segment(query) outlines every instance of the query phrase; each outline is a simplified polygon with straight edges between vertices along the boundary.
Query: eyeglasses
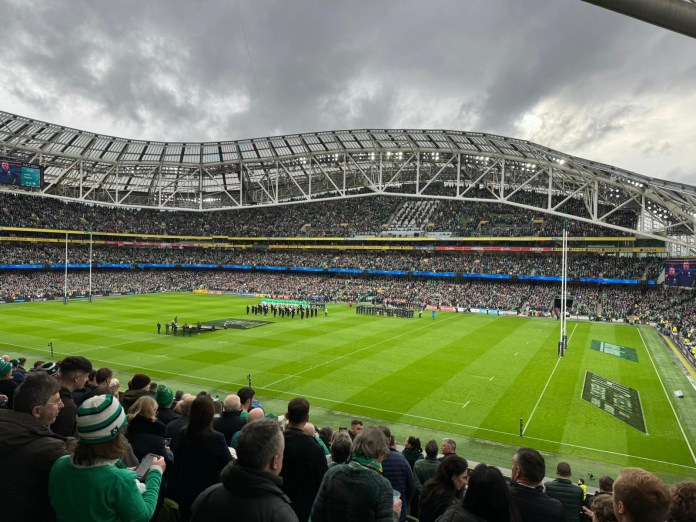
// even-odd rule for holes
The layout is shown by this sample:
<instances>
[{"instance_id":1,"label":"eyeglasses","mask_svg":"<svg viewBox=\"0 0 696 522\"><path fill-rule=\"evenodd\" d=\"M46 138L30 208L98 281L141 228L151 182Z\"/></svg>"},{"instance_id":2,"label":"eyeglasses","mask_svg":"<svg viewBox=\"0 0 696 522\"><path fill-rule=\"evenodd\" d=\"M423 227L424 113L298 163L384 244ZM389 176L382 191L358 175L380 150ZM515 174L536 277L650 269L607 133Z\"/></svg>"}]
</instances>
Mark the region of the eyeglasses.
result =
<instances>
[{"instance_id":1,"label":"eyeglasses","mask_svg":"<svg viewBox=\"0 0 696 522\"><path fill-rule=\"evenodd\" d=\"M52 405L59 406L64 405L63 401L60 398L58 401L54 402L48 402L42 405L43 406L54 406Z\"/></svg>"}]
</instances>

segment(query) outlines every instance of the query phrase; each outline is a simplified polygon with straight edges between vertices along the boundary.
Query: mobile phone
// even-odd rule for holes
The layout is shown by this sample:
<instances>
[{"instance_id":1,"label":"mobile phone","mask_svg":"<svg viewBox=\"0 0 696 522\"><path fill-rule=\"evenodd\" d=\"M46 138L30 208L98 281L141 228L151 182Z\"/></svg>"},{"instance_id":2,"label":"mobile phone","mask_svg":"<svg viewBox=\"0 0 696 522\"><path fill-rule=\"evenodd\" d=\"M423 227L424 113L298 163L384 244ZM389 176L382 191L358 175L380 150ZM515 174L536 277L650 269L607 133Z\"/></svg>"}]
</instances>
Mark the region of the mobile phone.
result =
<instances>
[{"instance_id":1,"label":"mobile phone","mask_svg":"<svg viewBox=\"0 0 696 522\"><path fill-rule=\"evenodd\" d=\"M140 462L135 471L137 479L141 481L141 483L145 479L154 459L159 457L158 455L151 453L147 453Z\"/></svg>"}]
</instances>

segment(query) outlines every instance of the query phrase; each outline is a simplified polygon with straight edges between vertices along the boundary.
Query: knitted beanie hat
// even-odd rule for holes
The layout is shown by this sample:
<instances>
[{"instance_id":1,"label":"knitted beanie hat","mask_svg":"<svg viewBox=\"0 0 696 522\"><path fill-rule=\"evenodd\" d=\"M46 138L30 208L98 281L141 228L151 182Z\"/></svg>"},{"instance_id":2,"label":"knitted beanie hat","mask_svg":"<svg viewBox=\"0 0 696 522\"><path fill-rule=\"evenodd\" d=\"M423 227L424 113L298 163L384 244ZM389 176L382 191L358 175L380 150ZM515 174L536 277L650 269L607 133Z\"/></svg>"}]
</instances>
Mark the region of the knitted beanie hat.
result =
<instances>
[{"instance_id":1,"label":"knitted beanie hat","mask_svg":"<svg viewBox=\"0 0 696 522\"><path fill-rule=\"evenodd\" d=\"M150 377L146 375L142 374L134 374L133 378L129 384L131 389L136 390L142 389L149 385L151 381Z\"/></svg>"},{"instance_id":2,"label":"knitted beanie hat","mask_svg":"<svg viewBox=\"0 0 696 522\"><path fill-rule=\"evenodd\" d=\"M167 385L160 384L157 389L156 394L156 401L160 407L167 408L173 401L174 395L172 389L166 386Z\"/></svg>"},{"instance_id":3,"label":"knitted beanie hat","mask_svg":"<svg viewBox=\"0 0 696 522\"><path fill-rule=\"evenodd\" d=\"M60 369L58 364L54 362L47 362L42 365L40 369L50 375L54 375L59 372L59 368Z\"/></svg>"},{"instance_id":4,"label":"knitted beanie hat","mask_svg":"<svg viewBox=\"0 0 696 522\"><path fill-rule=\"evenodd\" d=\"M95 444L107 442L114 440L127 424L127 418L120 403L111 395L98 395L84 401L77 412L77 432L81 443L90 444Z\"/></svg>"},{"instance_id":5,"label":"knitted beanie hat","mask_svg":"<svg viewBox=\"0 0 696 522\"><path fill-rule=\"evenodd\" d=\"M0 358L0 377L4 377L8 375L14 366L11 363Z\"/></svg>"}]
</instances>

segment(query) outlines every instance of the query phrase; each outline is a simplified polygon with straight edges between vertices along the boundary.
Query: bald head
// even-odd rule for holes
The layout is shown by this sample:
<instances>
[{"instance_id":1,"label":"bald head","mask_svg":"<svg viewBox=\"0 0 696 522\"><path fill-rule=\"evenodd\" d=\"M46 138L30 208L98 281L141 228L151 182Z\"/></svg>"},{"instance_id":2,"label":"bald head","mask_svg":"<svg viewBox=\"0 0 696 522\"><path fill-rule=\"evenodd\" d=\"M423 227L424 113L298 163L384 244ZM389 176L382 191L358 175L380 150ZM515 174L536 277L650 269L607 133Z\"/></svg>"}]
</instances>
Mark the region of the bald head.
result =
<instances>
[{"instance_id":1,"label":"bald head","mask_svg":"<svg viewBox=\"0 0 696 522\"><path fill-rule=\"evenodd\" d=\"M231 394L226 397L223 405L225 411L232 412L241 412L241 402L239 396L235 394Z\"/></svg>"},{"instance_id":2,"label":"bald head","mask_svg":"<svg viewBox=\"0 0 696 522\"><path fill-rule=\"evenodd\" d=\"M304 433L305 433L313 437L315 437L316 433L315 426L310 422L306 422L303 428Z\"/></svg>"},{"instance_id":3,"label":"bald head","mask_svg":"<svg viewBox=\"0 0 696 522\"><path fill-rule=\"evenodd\" d=\"M248 423L257 420L265 418L265 414L263 409L261 408L254 408L249 412L247 420Z\"/></svg>"},{"instance_id":4,"label":"bald head","mask_svg":"<svg viewBox=\"0 0 696 522\"><path fill-rule=\"evenodd\" d=\"M184 394L181 400L176 404L175 411L180 414L185 416L189 416L190 414L192 404L196 397L190 394Z\"/></svg>"}]
</instances>

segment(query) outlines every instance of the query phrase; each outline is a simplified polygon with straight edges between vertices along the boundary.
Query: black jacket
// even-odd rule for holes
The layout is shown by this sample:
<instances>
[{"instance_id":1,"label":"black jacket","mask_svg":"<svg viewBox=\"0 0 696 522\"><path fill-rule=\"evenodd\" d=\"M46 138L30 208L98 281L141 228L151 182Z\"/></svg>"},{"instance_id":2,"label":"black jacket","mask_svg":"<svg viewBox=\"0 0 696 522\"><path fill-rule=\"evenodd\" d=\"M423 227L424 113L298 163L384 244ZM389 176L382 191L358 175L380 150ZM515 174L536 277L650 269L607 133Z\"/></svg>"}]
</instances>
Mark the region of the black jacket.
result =
<instances>
[{"instance_id":1,"label":"black jacket","mask_svg":"<svg viewBox=\"0 0 696 522\"><path fill-rule=\"evenodd\" d=\"M243 467L236 461L227 465L221 473L222 483L209 487L199 495L193 505L191 522L205 522L213 520L224 520L228 522L298 522L297 517L290 505L290 500L280 488L283 479L272 474Z\"/></svg>"},{"instance_id":2,"label":"black jacket","mask_svg":"<svg viewBox=\"0 0 696 522\"><path fill-rule=\"evenodd\" d=\"M68 454L66 447L66 439L54 433L30 414L0 409L0 467L5 477L2 488L2 498L6 500L2 507L2 520L17 522L29 522L51 520L55 518L50 505L48 490L49 474L53 464L59 457Z\"/></svg>"},{"instance_id":3,"label":"black jacket","mask_svg":"<svg viewBox=\"0 0 696 522\"><path fill-rule=\"evenodd\" d=\"M213 426L215 430L223 434L228 445L230 445L232 437L246 425L246 419L241 417L241 412L223 412L220 416L214 420Z\"/></svg>"},{"instance_id":4,"label":"black jacket","mask_svg":"<svg viewBox=\"0 0 696 522\"><path fill-rule=\"evenodd\" d=\"M461 494L459 494L451 488L444 488L442 485L433 491L425 501L423 495L429 491L429 487L426 485L420 498L419 509L419 522L434 522L438 517L446 512L452 505L461 501Z\"/></svg>"},{"instance_id":5,"label":"black jacket","mask_svg":"<svg viewBox=\"0 0 696 522\"><path fill-rule=\"evenodd\" d=\"M510 486L510 491L512 499L520 514L522 522L565 522L565 518L563 508L559 501L551 498L543 492L541 486L534 488L530 488L513 482Z\"/></svg>"},{"instance_id":6,"label":"black jacket","mask_svg":"<svg viewBox=\"0 0 696 522\"><path fill-rule=\"evenodd\" d=\"M64 405L57 417L51 428L53 432L64 437L69 437L76 436L76 432L77 426L76 421L78 408L74 401L73 402L72 393L66 388L61 386L60 394L60 398Z\"/></svg>"},{"instance_id":7,"label":"black jacket","mask_svg":"<svg viewBox=\"0 0 696 522\"><path fill-rule=\"evenodd\" d=\"M174 468L176 477L177 499L180 510L182 522L187 522L190 517L192 503L200 493L211 485L217 484L220 480L220 472L231 459L231 454L222 434L214 432L203 440L194 444L190 443L185 429L177 439L176 444L172 446L174 453Z\"/></svg>"},{"instance_id":8,"label":"black jacket","mask_svg":"<svg viewBox=\"0 0 696 522\"><path fill-rule=\"evenodd\" d=\"M141 397L149 395L149 390L145 389L140 389L136 390L130 389L123 393L120 398L120 401L126 415L131 406Z\"/></svg>"},{"instance_id":9,"label":"black jacket","mask_svg":"<svg viewBox=\"0 0 696 522\"><path fill-rule=\"evenodd\" d=\"M583 490L569 479L557 478L544 484L548 496L561 502L565 515L566 522L578 522L584 495Z\"/></svg>"},{"instance_id":10,"label":"black jacket","mask_svg":"<svg viewBox=\"0 0 696 522\"><path fill-rule=\"evenodd\" d=\"M157 412L157 419L161 422L166 426L173 421L181 417L178 413L177 413L171 408L159 408Z\"/></svg>"},{"instance_id":11,"label":"black jacket","mask_svg":"<svg viewBox=\"0 0 696 522\"><path fill-rule=\"evenodd\" d=\"M436 519L436 522L487 522L482 518L471 513L464 508L461 502L458 502L449 508L446 512Z\"/></svg>"},{"instance_id":12,"label":"black jacket","mask_svg":"<svg viewBox=\"0 0 696 522\"><path fill-rule=\"evenodd\" d=\"M283 479L283 490L292 501L292 506L300 522L307 522L310 516L312 507L324 475L328 468L326 457L323 450L314 438L297 429L286 429L284 432L285 448L281 475Z\"/></svg>"},{"instance_id":13,"label":"black jacket","mask_svg":"<svg viewBox=\"0 0 696 522\"><path fill-rule=\"evenodd\" d=\"M167 466L172 465L173 459L171 451L165 447L164 441L166 428L160 421L151 421L139 415L134 417L129 422L126 429L126 435L138 460L142 460L145 455L149 453L153 453L165 457Z\"/></svg>"}]
</instances>

